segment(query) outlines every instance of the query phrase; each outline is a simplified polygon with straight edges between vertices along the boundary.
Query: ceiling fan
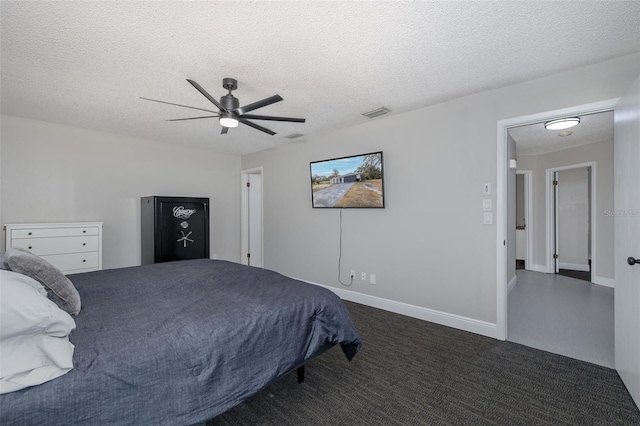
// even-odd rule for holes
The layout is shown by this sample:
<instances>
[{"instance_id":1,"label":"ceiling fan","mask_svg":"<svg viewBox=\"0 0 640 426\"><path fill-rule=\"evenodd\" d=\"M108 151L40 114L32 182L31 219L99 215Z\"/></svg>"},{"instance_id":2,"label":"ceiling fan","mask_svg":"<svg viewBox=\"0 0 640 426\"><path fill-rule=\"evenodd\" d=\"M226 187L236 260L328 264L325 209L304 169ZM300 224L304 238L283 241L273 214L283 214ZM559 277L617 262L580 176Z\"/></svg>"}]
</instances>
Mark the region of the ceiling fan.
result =
<instances>
[{"instance_id":1,"label":"ceiling fan","mask_svg":"<svg viewBox=\"0 0 640 426\"><path fill-rule=\"evenodd\" d=\"M187 79L187 81L219 109L215 111L189 106L142 97L141 99L198 110L209 112L215 114L206 116L175 119L171 119L166 121L179 121L210 118L218 118L222 129L221 134L226 134L230 128L236 127L241 123L271 135L277 134L271 130L250 121L248 120L265 120L304 123L305 118L298 118L271 116L248 114L248 112L264 107L283 100L278 94L244 106L240 107L239 99L232 95L232 91L238 89L237 80L230 78L224 78L222 87L228 90L228 94L221 97L219 102L195 81Z\"/></svg>"}]
</instances>

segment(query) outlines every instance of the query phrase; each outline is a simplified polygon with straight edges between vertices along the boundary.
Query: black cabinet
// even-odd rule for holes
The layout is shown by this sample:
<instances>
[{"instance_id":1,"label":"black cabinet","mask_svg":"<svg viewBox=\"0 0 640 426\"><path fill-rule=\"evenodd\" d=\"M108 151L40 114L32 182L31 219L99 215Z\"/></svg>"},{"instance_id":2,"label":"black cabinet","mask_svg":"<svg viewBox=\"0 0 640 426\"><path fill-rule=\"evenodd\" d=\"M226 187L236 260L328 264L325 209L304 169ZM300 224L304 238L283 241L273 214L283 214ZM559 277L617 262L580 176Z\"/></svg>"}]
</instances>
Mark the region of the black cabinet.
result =
<instances>
[{"instance_id":1,"label":"black cabinet","mask_svg":"<svg viewBox=\"0 0 640 426\"><path fill-rule=\"evenodd\" d=\"M143 265L171 261L204 258L209 258L209 198L172 197L150 196L141 198L141 260Z\"/></svg>"}]
</instances>

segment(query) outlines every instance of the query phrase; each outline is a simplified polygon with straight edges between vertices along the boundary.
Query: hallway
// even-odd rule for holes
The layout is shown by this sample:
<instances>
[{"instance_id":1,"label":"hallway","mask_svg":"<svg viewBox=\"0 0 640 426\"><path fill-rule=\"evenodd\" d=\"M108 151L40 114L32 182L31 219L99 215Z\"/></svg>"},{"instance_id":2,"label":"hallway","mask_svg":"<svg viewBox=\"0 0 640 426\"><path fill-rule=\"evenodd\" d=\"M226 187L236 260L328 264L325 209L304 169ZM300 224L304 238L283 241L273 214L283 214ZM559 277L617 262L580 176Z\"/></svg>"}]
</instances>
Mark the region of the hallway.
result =
<instances>
[{"instance_id":1,"label":"hallway","mask_svg":"<svg viewBox=\"0 0 640 426\"><path fill-rule=\"evenodd\" d=\"M508 296L508 340L513 342L578 359L614 369L614 289L556 274L548 274L517 269L517 283Z\"/></svg>"}]
</instances>

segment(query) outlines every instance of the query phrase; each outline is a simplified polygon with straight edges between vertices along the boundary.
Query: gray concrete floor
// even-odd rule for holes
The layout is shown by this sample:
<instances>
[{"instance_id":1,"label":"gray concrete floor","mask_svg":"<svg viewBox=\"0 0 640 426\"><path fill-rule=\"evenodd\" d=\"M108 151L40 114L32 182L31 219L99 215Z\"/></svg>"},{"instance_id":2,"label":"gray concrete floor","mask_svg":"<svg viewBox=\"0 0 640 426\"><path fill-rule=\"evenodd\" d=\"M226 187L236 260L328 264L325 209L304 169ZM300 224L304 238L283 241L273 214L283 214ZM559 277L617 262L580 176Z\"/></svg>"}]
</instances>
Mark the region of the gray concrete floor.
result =
<instances>
[{"instance_id":1,"label":"gray concrete floor","mask_svg":"<svg viewBox=\"0 0 640 426\"><path fill-rule=\"evenodd\" d=\"M554 274L548 274L517 269L517 283L508 295L507 330L507 340L543 350L604 366L614 369L614 289L590 283L586 281Z\"/></svg>"}]
</instances>

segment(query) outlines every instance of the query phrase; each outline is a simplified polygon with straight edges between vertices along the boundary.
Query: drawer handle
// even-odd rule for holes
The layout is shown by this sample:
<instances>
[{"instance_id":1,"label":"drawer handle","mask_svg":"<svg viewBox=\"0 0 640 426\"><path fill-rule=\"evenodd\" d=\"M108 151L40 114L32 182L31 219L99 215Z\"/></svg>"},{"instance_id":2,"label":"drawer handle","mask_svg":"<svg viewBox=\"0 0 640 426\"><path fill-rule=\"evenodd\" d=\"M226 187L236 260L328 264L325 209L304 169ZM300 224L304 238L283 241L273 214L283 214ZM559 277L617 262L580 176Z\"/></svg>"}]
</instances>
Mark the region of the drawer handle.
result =
<instances>
[{"instance_id":1,"label":"drawer handle","mask_svg":"<svg viewBox=\"0 0 640 426\"><path fill-rule=\"evenodd\" d=\"M29 246L28 249L31 250L32 248L32 246Z\"/></svg>"},{"instance_id":2,"label":"drawer handle","mask_svg":"<svg viewBox=\"0 0 640 426\"><path fill-rule=\"evenodd\" d=\"M86 243L83 243L83 246L86 246Z\"/></svg>"},{"instance_id":3,"label":"drawer handle","mask_svg":"<svg viewBox=\"0 0 640 426\"><path fill-rule=\"evenodd\" d=\"M28 232L28 235L32 235L32 232Z\"/></svg>"},{"instance_id":4,"label":"drawer handle","mask_svg":"<svg viewBox=\"0 0 640 426\"><path fill-rule=\"evenodd\" d=\"M83 259L83 263L86 262L86 259Z\"/></svg>"},{"instance_id":5,"label":"drawer handle","mask_svg":"<svg viewBox=\"0 0 640 426\"><path fill-rule=\"evenodd\" d=\"M86 230L83 230L83 233L86 233Z\"/></svg>"}]
</instances>

